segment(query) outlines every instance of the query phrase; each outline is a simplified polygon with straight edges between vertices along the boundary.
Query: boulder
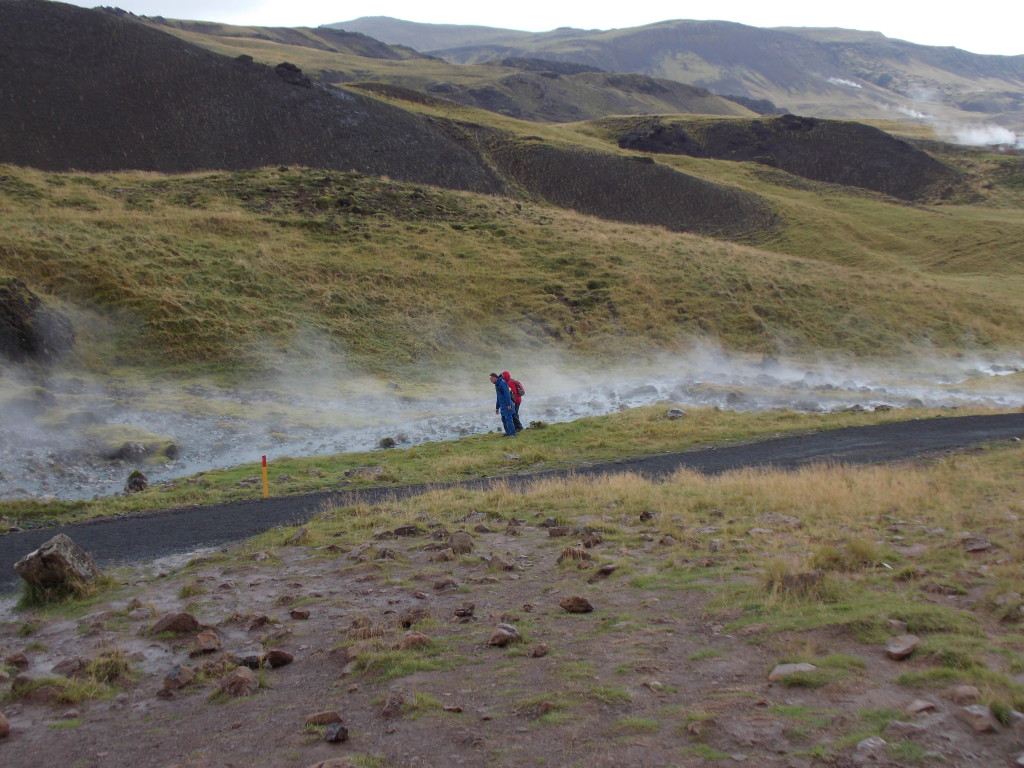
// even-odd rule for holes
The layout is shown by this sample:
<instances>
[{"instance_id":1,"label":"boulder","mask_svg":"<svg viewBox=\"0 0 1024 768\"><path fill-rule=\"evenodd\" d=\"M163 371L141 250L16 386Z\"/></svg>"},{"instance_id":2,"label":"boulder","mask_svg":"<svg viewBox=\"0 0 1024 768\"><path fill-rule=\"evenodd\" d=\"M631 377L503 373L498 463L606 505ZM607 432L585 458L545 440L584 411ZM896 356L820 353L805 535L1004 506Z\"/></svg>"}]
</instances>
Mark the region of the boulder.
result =
<instances>
[{"instance_id":1,"label":"boulder","mask_svg":"<svg viewBox=\"0 0 1024 768\"><path fill-rule=\"evenodd\" d=\"M131 472L126 480L124 489L127 494L142 492L148 487L148 478L140 471L136 469Z\"/></svg>"},{"instance_id":2,"label":"boulder","mask_svg":"<svg viewBox=\"0 0 1024 768\"><path fill-rule=\"evenodd\" d=\"M74 346L75 337L70 321L61 313L44 308L39 297L32 293L21 280L0 277L0 356L16 362L36 361L41 362L54 362Z\"/></svg>"},{"instance_id":3,"label":"boulder","mask_svg":"<svg viewBox=\"0 0 1024 768\"><path fill-rule=\"evenodd\" d=\"M259 687L259 680L257 673L247 667L238 667L221 679L219 686L220 692L230 697L243 697L255 693Z\"/></svg>"},{"instance_id":4,"label":"boulder","mask_svg":"<svg viewBox=\"0 0 1024 768\"><path fill-rule=\"evenodd\" d=\"M157 621L151 629L152 634L161 634L167 632L175 634L198 633L203 629L197 619L192 614L185 612L176 612L167 614Z\"/></svg>"},{"instance_id":5,"label":"boulder","mask_svg":"<svg viewBox=\"0 0 1024 768\"><path fill-rule=\"evenodd\" d=\"M98 578L101 572L90 555L75 544L71 538L64 534L58 534L15 563L14 568L20 577L29 584L47 589L64 588L74 591Z\"/></svg>"}]
</instances>

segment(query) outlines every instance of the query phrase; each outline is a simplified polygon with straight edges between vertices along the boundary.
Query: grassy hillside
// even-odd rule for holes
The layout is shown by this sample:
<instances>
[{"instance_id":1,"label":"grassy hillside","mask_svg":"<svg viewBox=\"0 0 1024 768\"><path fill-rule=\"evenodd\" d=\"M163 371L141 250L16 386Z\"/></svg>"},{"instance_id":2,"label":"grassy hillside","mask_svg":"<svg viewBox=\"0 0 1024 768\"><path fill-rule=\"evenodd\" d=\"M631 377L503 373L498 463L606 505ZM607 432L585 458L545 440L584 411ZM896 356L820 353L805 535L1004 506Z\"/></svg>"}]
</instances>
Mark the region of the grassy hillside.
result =
<instances>
[{"instance_id":1,"label":"grassy hillside","mask_svg":"<svg viewBox=\"0 0 1024 768\"><path fill-rule=\"evenodd\" d=\"M677 348L696 336L713 336L732 349L798 353L828 350L895 357L910 344L943 348L1016 346L1024 336L1020 246L1024 233L1018 209L971 206L932 209L899 205L826 187L771 183L761 168L676 157L673 161L718 169L718 178L772 197L785 218L768 251L658 229L604 222L543 206L320 170L284 169L179 176L51 174L5 166L0 174L0 273L19 279L73 313L79 328L81 361L97 369L123 364L215 368L226 372L250 369L270 351L290 349L311 332L367 369L397 373L424 362L495 358L496 350L557 350L607 358Z\"/></svg>"}]
</instances>

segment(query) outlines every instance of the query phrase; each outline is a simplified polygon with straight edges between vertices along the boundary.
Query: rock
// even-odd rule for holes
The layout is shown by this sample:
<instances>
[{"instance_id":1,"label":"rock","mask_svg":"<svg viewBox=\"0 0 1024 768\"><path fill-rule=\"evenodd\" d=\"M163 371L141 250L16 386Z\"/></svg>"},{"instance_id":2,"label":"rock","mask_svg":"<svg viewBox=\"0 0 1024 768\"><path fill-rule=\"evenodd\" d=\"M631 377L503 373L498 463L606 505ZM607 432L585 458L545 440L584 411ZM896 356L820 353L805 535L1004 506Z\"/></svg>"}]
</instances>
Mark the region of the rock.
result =
<instances>
[{"instance_id":1,"label":"rock","mask_svg":"<svg viewBox=\"0 0 1024 768\"><path fill-rule=\"evenodd\" d=\"M415 606L404 611L399 617L399 623L403 628L408 629L416 624L426 620L430 617L430 613L426 608L419 606Z\"/></svg>"},{"instance_id":2,"label":"rock","mask_svg":"<svg viewBox=\"0 0 1024 768\"><path fill-rule=\"evenodd\" d=\"M324 740L331 743L339 743L347 741L349 737L348 729L340 722L333 722L328 725L324 733Z\"/></svg>"},{"instance_id":3,"label":"rock","mask_svg":"<svg viewBox=\"0 0 1024 768\"><path fill-rule=\"evenodd\" d=\"M10 731L10 726L8 721L6 717L3 712L0 712L0 739L5 738L9 735Z\"/></svg>"},{"instance_id":4,"label":"rock","mask_svg":"<svg viewBox=\"0 0 1024 768\"><path fill-rule=\"evenodd\" d=\"M907 633L907 624L905 621L896 619L888 619L886 624L889 631L896 635L902 635Z\"/></svg>"},{"instance_id":5,"label":"rock","mask_svg":"<svg viewBox=\"0 0 1024 768\"><path fill-rule=\"evenodd\" d=\"M991 543L982 537L974 536L965 536L962 540L964 551L969 553L986 551L992 547Z\"/></svg>"},{"instance_id":6,"label":"rock","mask_svg":"<svg viewBox=\"0 0 1024 768\"><path fill-rule=\"evenodd\" d=\"M263 654L263 660L272 668L279 668L293 662L294 658L293 654L280 649L272 649Z\"/></svg>"},{"instance_id":7,"label":"rock","mask_svg":"<svg viewBox=\"0 0 1024 768\"><path fill-rule=\"evenodd\" d=\"M559 604L567 613L588 613L594 610L592 605L585 597L574 595L562 599Z\"/></svg>"},{"instance_id":8,"label":"rock","mask_svg":"<svg viewBox=\"0 0 1024 768\"><path fill-rule=\"evenodd\" d=\"M125 482L124 489L127 494L138 493L144 491L148 488L149 483L148 479L141 471L136 469L131 472Z\"/></svg>"},{"instance_id":9,"label":"rock","mask_svg":"<svg viewBox=\"0 0 1024 768\"><path fill-rule=\"evenodd\" d=\"M531 652L531 657L536 658L541 658L547 655L550 651L550 646L546 643L541 643L535 646Z\"/></svg>"},{"instance_id":10,"label":"rock","mask_svg":"<svg viewBox=\"0 0 1024 768\"><path fill-rule=\"evenodd\" d=\"M398 650L406 650L418 648L427 647L431 645L432 641L430 637L420 632L408 632L403 638L398 645Z\"/></svg>"},{"instance_id":11,"label":"rock","mask_svg":"<svg viewBox=\"0 0 1024 768\"><path fill-rule=\"evenodd\" d=\"M887 724L883 731L887 736L909 737L920 736L929 732L929 730L927 726L921 724L896 720Z\"/></svg>"},{"instance_id":12,"label":"rock","mask_svg":"<svg viewBox=\"0 0 1024 768\"><path fill-rule=\"evenodd\" d=\"M601 534L594 532L588 532L583 536L582 543L585 548L592 548L604 542Z\"/></svg>"},{"instance_id":13,"label":"rock","mask_svg":"<svg viewBox=\"0 0 1024 768\"><path fill-rule=\"evenodd\" d=\"M396 527L393 531L394 535L400 537L415 536L420 534L424 531L415 524L407 524Z\"/></svg>"},{"instance_id":14,"label":"rock","mask_svg":"<svg viewBox=\"0 0 1024 768\"><path fill-rule=\"evenodd\" d=\"M137 464L144 461L150 452L146 445L137 441L126 441L115 453L113 458L121 460L131 464ZM134 472L128 477L130 478L135 474Z\"/></svg>"},{"instance_id":15,"label":"rock","mask_svg":"<svg viewBox=\"0 0 1024 768\"><path fill-rule=\"evenodd\" d=\"M58 534L15 563L14 569L23 580L31 585L47 589L59 589L74 592L80 590L82 586L91 583L100 576L101 572L90 555L79 547L66 534Z\"/></svg>"},{"instance_id":16,"label":"rock","mask_svg":"<svg viewBox=\"0 0 1024 768\"><path fill-rule=\"evenodd\" d=\"M563 549L557 561L560 564L567 561L581 563L592 560L590 553L586 551L583 547L575 546L571 546Z\"/></svg>"},{"instance_id":17,"label":"rock","mask_svg":"<svg viewBox=\"0 0 1024 768\"><path fill-rule=\"evenodd\" d=\"M85 667L85 662L80 658L66 659L54 665L51 670L54 674L68 678L81 676Z\"/></svg>"},{"instance_id":18,"label":"rock","mask_svg":"<svg viewBox=\"0 0 1024 768\"><path fill-rule=\"evenodd\" d=\"M475 604L471 602L466 602L454 610L454 616L461 618L465 618L472 617L475 610Z\"/></svg>"},{"instance_id":19,"label":"rock","mask_svg":"<svg viewBox=\"0 0 1024 768\"><path fill-rule=\"evenodd\" d=\"M36 361L48 363L57 360L74 345L75 335L70 321L61 313L44 308L42 301L21 280L0 277L0 356L15 362Z\"/></svg>"},{"instance_id":20,"label":"rock","mask_svg":"<svg viewBox=\"0 0 1024 768\"><path fill-rule=\"evenodd\" d=\"M447 544L457 554L467 554L472 552L473 546L473 540L471 535L463 530L450 534Z\"/></svg>"},{"instance_id":21,"label":"rock","mask_svg":"<svg viewBox=\"0 0 1024 768\"><path fill-rule=\"evenodd\" d=\"M293 620L305 620L309 619L310 613L310 609L292 609L289 614Z\"/></svg>"},{"instance_id":22,"label":"rock","mask_svg":"<svg viewBox=\"0 0 1024 768\"><path fill-rule=\"evenodd\" d=\"M488 562L488 567L495 570L508 571L512 571L516 569L516 566L499 555L493 555Z\"/></svg>"},{"instance_id":23,"label":"rock","mask_svg":"<svg viewBox=\"0 0 1024 768\"><path fill-rule=\"evenodd\" d=\"M974 704L957 709L954 714L961 720L965 722L973 728L977 733L989 733L997 731L999 727L998 722L989 707L979 704Z\"/></svg>"},{"instance_id":24,"label":"rock","mask_svg":"<svg viewBox=\"0 0 1024 768\"><path fill-rule=\"evenodd\" d=\"M793 674L811 672L817 669L815 665L808 663L788 663L776 665L767 678L771 682L780 681Z\"/></svg>"},{"instance_id":25,"label":"rock","mask_svg":"<svg viewBox=\"0 0 1024 768\"><path fill-rule=\"evenodd\" d=\"M575 527L563 525L557 525L548 527L548 533L549 537L561 537L574 535L576 531Z\"/></svg>"},{"instance_id":26,"label":"rock","mask_svg":"<svg viewBox=\"0 0 1024 768\"><path fill-rule=\"evenodd\" d=\"M400 715L405 708L413 704L415 698L403 689L397 689L390 692L386 698L382 710L382 716L389 718Z\"/></svg>"},{"instance_id":27,"label":"rock","mask_svg":"<svg viewBox=\"0 0 1024 768\"><path fill-rule=\"evenodd\" d=\"M675 420L683 417L686 415L683 409L674 407L666 410L665 415L667 419L671 420Z\"/></svg>"},{"instance_id":28,"label":"rock","mask_svg":"<svg viewBox=\"0 0 1024 768\"><path fill-rule=\"evenodd\" d=\"M186 686L194 680L195 674L191 668L186 666L176 665L165 677L163 683L164 690L178 690Z\"/></svg>"},{"instance_id":29,"label":"rock","mask_svg":"<svg viewBox=\"0 0 1024 768\"><path fill-rule=\"evenodd\" d=\"M488 645L498 647L503 647L521 640L521 636L517 628L510 624L504 623L500 623L492 633L488 641Z\"/></svg>"},{"instance_id":30,"label":"rock","mask_svg":"<svg viewBox=\"0 0 1024 768\"><path fill-rule=\"evenodd\" d=\"M433 588L437 591L444 591L458 588L458 583L453 577L443 577L434 582Z\"/></svg>"},{"instance_id":31,"label":"rock","mask_svg":"<svg viewBox=\"0 0 1024 768\"><path fill-rule=\"evenodd\" d=\"M378 447L382 449L390 449L396 447L397 443L395 439L391 437L383 437L378 440Z\"/></svg>"},{"instance_id":32,"label":"rock","mask_svg":"<svg viewBox=\"0 0 1024 768\"><path fill-rule=\"evenodd\" d=\"M14 652L3 658L4 663L17 669L26 669L30 666L30 662L27 656L24 652Z\"/></svg>"},{"instance_id":33,"label":"rock","mask_svg":"<svg viewBox=\"0 0 1024 768\"><path fill-rule=\"evenodd\" d=\"M885 649L886 654L893 660L903 660L910 656L920 644L920 639L914 635L908 634L898 636L890 639L886 644Z\"/></svg>"},{"instance_id":34,"label":"rock","mask_svg":"<svg viewBox=\"0 0 1024 768\"><path fill-rule=\"evenodd\" d=\"M447 548L433 553L428 557L428 562L447 562L456 559L455 551L451 548Z\"/></svg>"},{"instance_id":35,"label":"rock","mask_svg":"<svg viewBox=\"0 0 1024 768\"><path fill-rule=\"evenodd\" d=\"M907 706L904 711L910 714L919 714L923 712L930 712L936 710L936 706L931 702L921 699L915 699L909 704Z\"/></svg>"},{"instance_id":36,"label":"rock","mask_svg":"<svg viewBox=\"0 0 1024 768\"><path fill-rule=\"evenodd\" d=\"M221 679L219 686L220 692L230 697L242 697L254 694L259 689L259 681L257 673L247 667L240 666Z\"/></svg>"},{"instance_id":37,"label":"rock","mask_svg":"<svg viewBox=\"0 0 1024 768\"><path fill-rule=\"evenodd\" d=\"M220 650L222 645L222 641L219 635L215 632L211 630L204 630L197 635L195 639L195 646L190 653L192 657L215 652Z\"/></svg>"},{"instance_id":38,"label":"rock","mask_svg":"<svg viewBox=\"0 0 1024 768\"><path fill-rule=\"evenodd\" d=\"M199 633L203 628L192 614L185 612L170 613L165 615L155 623L151 629L151 634L160 634L164 633L183 634Z\"/></svg>"},{"instance_id":39,"label":"rock","mask_svg":"<svg viewBox=\"0 0 1024 768\"><path fill-rule=\"evenodd\" d=\"M646 511L641 512L638 519L642 522L647 522L654 519L657 514L649 510L644 510Z\"/></svg>"},{"instance_id":40,"label":"rock","mask_svg":"<svg viewBox=\"0 0 1024 768\"><path fill-rule=\"evenodd\" d=\"M856 750L859 752L870 752L872 753L879 752L885 748L887 744L885 740L878 736L870 736L859 742L856 746Z\"/></svg>"},{"instance_id":41,"label":"rock","mask_svg":"<svg viewBox=\"0 0 1024 768\"><path fill-rule=\"evenodd\" d=\"M335 710L329 710L313 714L306 717L305 722L306 726L317 726L343 722L343 718L339 712Z\"/></svg>"},{"instance_id":42,"label":"rock","mask_svg":"<svg viewBox=\"0 0 1024 768\"><path fill-rule=\"evenodd\" d=\"M310 539L310 535L308 530L306 527L302 527L284 541L285 545L304 545L308 543Z\"/></svg>"},{"instance_id":43,"label":"rock","mask_svg":"<svg viewBox=\"0 0 1024 768\"><path fill-rule=\"evenodd\" d=\"M959 685L947 690L946 697L957 704L964 705L971 704L979 700L981 696L981 692L977 687L969 685Z\"/></svg>"}]
</instances>

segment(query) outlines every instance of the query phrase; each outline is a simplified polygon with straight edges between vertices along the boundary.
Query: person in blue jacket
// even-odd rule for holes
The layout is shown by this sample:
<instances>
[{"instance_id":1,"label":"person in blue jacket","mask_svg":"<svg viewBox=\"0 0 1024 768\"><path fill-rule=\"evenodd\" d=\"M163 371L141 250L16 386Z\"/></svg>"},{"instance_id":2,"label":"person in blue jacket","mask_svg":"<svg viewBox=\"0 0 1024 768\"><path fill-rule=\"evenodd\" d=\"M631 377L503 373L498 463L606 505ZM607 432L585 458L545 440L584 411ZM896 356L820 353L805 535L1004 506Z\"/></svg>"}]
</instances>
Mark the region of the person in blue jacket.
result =
<instances>
[{"instance_id":1,"label":"person in blue jacket","mask_svg":"<svg viewBox=\"0 0 1024 768\"><path fill-rule=\"evenodd\" d=\"M504 437L512 437L516 436L516 432L513 419L514 413L514 406L511 394L508 385L502 377L495 373L490 373L490 379L496 390L496 400L495 413L501 415L504 431Z\"/></svg>"}]
</instances>

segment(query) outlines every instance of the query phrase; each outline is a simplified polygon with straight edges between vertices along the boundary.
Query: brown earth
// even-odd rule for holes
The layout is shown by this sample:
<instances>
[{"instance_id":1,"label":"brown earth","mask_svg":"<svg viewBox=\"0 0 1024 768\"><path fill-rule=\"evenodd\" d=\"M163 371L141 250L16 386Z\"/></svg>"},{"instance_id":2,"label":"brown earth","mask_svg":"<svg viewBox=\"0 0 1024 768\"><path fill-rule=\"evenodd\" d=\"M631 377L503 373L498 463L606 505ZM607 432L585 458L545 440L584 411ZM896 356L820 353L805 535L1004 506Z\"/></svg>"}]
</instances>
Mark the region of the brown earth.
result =
<instances>
[{"instance_id":1,"label":"brown earth","mask_svg":"<svg viewBox=\"0 0 1024 768\"><path fill-rule=\"evenodd\" d=\"M53 703L43 694L3 704L12 732L0 744L2 763L25 768L60 766L310 766L329 758L350 757L357 766L701 766L728 758L754 765L821 766L809 753L844 737L860 710L904 710L919 695L936 710L906 717L886 740L914 744L943 756L943 765L1008 766L1021 740L1011 729L979 735L954 715L961 706L935 693L916 693L893 682L897 674L917 668L913 659L898 662L844 634L768 634L755 625L738 632L725 629L731 615L706 608L723 574L707 554L681 560L681 566L708 573L683 589L630 588L614 575L592 584L599 562L612 558L634 562L637 574L651 572L673 550L660 542L659 523L637 521L624 547L599 545L588 551L595 560L558 566L559 555L581 537L552 537L536 518L509 529L480 513L460 522L467 531L487 521L494 532L474 534L474 552L448 562L430 562L440 546L425 528L419 536L374 542L361 556L302 546L276 546L269 550L247 550L232 563L200 565L184 573L167 561L154 579L140 570L124 571L116 598L75 619L34 619L30 638L19 637L24 616L14 615L0 626L2 656L24 651L30 676L47 676L54 664L118 648L131 661L132 674L114 698L70 704ZM767 680L774 663L796 645L855 655L866 662L866 673L822 688L791 687ZM254 695L226 700L214 697L226 658L280 648L294 655L294 663L261 672L262 685ZM427 635L429 646L398 655L442 666L382 680L381 671L358 671L360 646L392 648L415 630ZM172 637L147 635L159 615L191 608L223 640L223 652L190 659L195 633ZM326 711L339 712L350 735L347 743L327 743L320 728L306 728L307 716ZM847 746L830 765L908 766L879 751ZM177 664L197 668L216 667L206 680L162 696L163 680ZM500 621L516 625L523 637L505 648L487 645ZM594 604L591 613L568 614L558 602L578 593ZM402 628L402 615L421 608L426 618ZM970 605L971 597L935 596L937 603ZM481 556L502 558L512 570L490 568ZM374 559L384 547L395 553L396 560ZM471 618L455 615L467 603L475 604ZM447 577L458 587L439 591L435 585ZM296 607L309 611L309 619L290 618ZM191 601L180 597L184 588L201 593Z\"/></svg>"}]
</instances>

